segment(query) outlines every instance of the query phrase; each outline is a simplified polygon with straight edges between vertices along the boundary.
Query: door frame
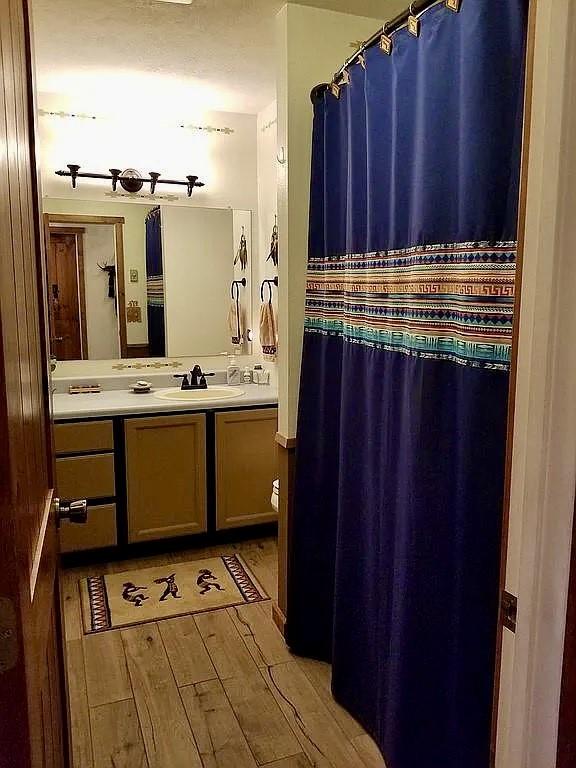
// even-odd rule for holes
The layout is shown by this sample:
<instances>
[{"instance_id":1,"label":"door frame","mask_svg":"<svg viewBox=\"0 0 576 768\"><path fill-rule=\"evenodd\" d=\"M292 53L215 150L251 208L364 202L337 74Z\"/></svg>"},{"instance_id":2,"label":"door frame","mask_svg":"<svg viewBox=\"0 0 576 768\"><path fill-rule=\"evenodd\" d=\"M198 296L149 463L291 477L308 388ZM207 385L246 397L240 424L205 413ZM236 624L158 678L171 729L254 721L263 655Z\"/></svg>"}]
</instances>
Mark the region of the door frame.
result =
<instances>
[{"instance_id":1,"label":"door frame","mask_svg":"<svg viewBox=\"0 0 576 768\"><path fill-rule=\"evenodd\" d=\"M576 84L572 75L576 66L576 8L572 0L537 0L535 7L534 81L527 177L523 267L512 462L510 488L510 528L506 574L506 590L518 596L518 616L516 634L506 631L500 692L497 767L548 768L557 764L559 714L576 483L576 346L576 316L573 309L576 292L576 267L572 249L576 238L576 140Z\"/></svg>"},{"instance_id":2,"label":"door frame","mask_svg":"<svg viewBox=\"0 0 576 768\"><path fill-rule=\"evenodd\" d=\"M80 315L81 349L82 355L82 359L88 359L87 323L86 316L86 300L84 266L84 238L85 228L81 227L73 227L63 226L61 227L50 227L49 236L53 234L66 234L75 236L76 248L76 262L78 285L78 295ZM53 330L54 325L52 297L48 296L49 312ZM46 254L48 261L50 260L50 255L47 249ZM50 279L48 289L50 292ZM50 248L50 242L46 247Z\"/></svg>"},{"instance_id":3,"label":"door frame","mask_svg":"<svg viewBox=\"0 0 576 768\"><path fill-rule=\"evenodd\" d=\"M537 0L529 0L525 61L523 118L517 236L517 252L515 282L514 313L508 395L506 450L502 523L500 567L500 588L499 611L497 622L495 669L493 692L491 745L491 765L495 767L498 744L499 715L502 678L502 665L504 661L504 633L506 629L502 620L501 605L506 586L510 527L510 511L515 428L515 413L518 376L518 364L520 337L520 321L522 309L522 292L524 269L524 258L526 243L526 229L528 178L531 144L534 73L534 56L536 33L536 12Z\"/></svg>"},{"instance_id":4,"label":"door frame","mask_svg":"<svg viewBox=\"0 0 576 768\"><path fill-rule=\"evenodd\" d=\"M116 269L116 284L118 315L118 328L120 347L120 359L128 358L127 343L127 329L126 306L124 262L124 236L123 231L125 221L124 217L77 214L65 214L43 213L45 247L49 247L49 239L50 229L52 224L83 225L110 225L114 226Z\"/></svg>"}]
</instances>

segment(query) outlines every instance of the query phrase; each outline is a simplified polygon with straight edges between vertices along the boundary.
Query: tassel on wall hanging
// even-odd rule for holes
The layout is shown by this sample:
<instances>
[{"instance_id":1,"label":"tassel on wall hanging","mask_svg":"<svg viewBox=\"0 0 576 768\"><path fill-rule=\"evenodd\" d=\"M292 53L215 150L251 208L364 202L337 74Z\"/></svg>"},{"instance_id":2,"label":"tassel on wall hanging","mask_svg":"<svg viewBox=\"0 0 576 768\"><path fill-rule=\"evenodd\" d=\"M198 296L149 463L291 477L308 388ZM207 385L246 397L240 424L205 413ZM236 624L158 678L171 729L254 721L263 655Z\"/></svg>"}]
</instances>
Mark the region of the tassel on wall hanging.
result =
<instances>
[{"instance_id":1,"label":"tassel on wall hanging","mask_svg":"<svg viewBox=\"0 0 576 768\"><path fill-rule=\"evenodd\" d=\"M266 261L272 260L274 267L278 267L278 234L277 217L275 214L275 223L273 227L271 238L270 252L268 256Z\"/></svg>"},{"instance_id":2,"label":"tassel on wall hanging","mask_svg":"<svg viewBox=\"0 0 576 768\"><path fill-rule=\"evenodd\" d=\"M246 268L248 260L247 243L246 238L244 232L244 227L242 227L242 232L238 249L234 262L234 267L239 261L241 266L243 272Z\"/></svg>"}]
</instances>

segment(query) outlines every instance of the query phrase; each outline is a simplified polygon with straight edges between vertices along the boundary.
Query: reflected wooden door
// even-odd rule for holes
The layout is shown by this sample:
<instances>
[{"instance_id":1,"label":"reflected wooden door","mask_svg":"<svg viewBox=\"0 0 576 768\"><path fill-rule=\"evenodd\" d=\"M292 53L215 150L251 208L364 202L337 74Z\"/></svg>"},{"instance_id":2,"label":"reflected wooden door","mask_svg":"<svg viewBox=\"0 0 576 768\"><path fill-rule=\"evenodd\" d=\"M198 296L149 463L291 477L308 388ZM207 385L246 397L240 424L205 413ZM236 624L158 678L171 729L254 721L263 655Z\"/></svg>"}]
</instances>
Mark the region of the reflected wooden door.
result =
<instances>
[{"instance_id":1,"label":"reflected wooden door","mask_svg":"<svg viewBox=\"0 0 576 768\"><path fill-rule=\"evenodd\" d=\"M52 351L59 360L75 360L84 358L86 349L86 322L82 235L75 232L50 230L48 261L48 285L50 306Z\"/></svg>"},{"instance_id":2,"label":"reflected wooden door","mask_svg":"<svg viewBox=\"0 0 576 768\"><path fill-rule=\"evenodd\" d=\"M62 768L65 764L65 741L63 737L62 672L57 591L57 544L53 495L53 469L49 405L50 392L47 359L45 295L41 253L39 205L33 137L33 95L27 3L23 0L0 0L0 209L0 768Z\"/></svg>"}]
</instances>

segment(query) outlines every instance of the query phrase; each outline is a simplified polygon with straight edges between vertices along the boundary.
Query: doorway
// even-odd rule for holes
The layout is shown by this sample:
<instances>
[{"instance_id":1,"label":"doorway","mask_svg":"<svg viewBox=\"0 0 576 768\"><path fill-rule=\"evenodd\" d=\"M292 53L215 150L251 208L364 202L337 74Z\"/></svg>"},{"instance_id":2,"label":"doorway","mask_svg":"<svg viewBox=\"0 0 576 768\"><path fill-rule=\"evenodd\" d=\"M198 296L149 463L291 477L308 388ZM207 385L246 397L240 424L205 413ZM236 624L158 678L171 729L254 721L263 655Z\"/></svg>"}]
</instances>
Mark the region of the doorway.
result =
<instances>
[{"instance_id":1,"label":"doorway","mask_svg":"<svg viewBox=\"0 0 576 768\"><path fill-rule=\"evenodd\" d=\"M51 339L52 349L58 360L87 359L86 303L84 269L84 228L50 228L47 252L48 256L47 265L49 297L49 310L51 321Z\"/></svg>"},{"instance_id":2,"label":"doorway","mask_svg":"<svg viewBox=\"0 0 576 768\"><path fill-rule=\"evenodd\" d=\"M51 350L58 361L122 358L128 357L124 261L124 218L112 216L61 214L44 213L45 246L47 255L48 298Z\"/></svg>"}]
</instances>

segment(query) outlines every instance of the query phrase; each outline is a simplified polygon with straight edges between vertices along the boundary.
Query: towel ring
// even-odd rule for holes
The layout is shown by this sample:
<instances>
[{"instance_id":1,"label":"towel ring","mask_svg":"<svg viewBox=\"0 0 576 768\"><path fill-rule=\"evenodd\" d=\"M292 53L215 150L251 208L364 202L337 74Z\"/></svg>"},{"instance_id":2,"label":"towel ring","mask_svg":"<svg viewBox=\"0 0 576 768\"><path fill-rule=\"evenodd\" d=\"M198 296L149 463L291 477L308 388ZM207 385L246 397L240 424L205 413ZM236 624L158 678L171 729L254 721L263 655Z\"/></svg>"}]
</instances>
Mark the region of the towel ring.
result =
<instances>
[{"instance_id":1,"label":"towel ring","mask_svg":"<svg viewBox=\"0 0 576 768\"><path fill-rule=\"evenodd\" d=\"M242 278L241 280L233 280L231 286L231 298L236 301L239 299L240 293L240 284L244 287L246 286L246 278Z\"/></svg>"},{"instance_id":2,"label":"towel ring","mask_svg":"<svg viewBox=\"0 0 576 768\"><path fill-rule=\"evenodd\" d=\"M272 279L266 279L262 282L260 291L261 299L262 303L264 303L264 286L266 285L268 286L269 294L268 302L271 303L273 294L272 285L278 287L278 277L276 276Z\"/></svg>"}]
</instances>

